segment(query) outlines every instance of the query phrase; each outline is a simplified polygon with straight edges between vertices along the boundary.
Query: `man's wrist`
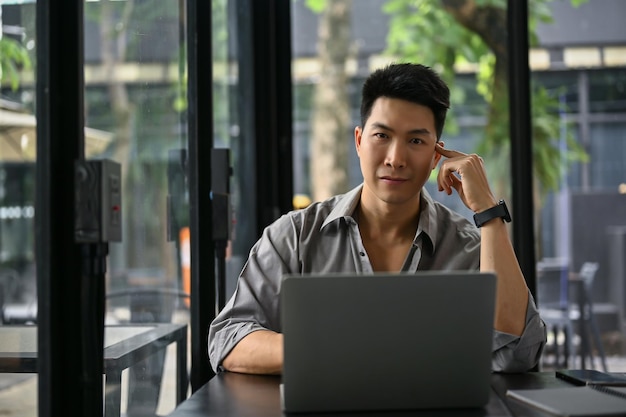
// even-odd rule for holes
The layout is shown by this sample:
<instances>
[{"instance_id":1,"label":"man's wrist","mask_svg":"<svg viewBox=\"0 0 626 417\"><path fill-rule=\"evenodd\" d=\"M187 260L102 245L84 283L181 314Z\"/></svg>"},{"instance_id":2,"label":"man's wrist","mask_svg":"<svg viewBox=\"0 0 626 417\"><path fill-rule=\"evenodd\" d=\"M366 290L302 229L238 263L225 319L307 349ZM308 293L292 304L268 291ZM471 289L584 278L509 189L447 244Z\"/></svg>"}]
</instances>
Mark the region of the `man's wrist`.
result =
<instances>
[{"instance_id":1,"label":"man's wrist","mask_svg":"<svg viewBox=\"0 0 626 417\"><path fill-rule=\"evenodd\" d=\"M474 220L476 227L481 227L492 220L497 218L501 218L503 222L511 222L511 217L505 202L504 200L500 200L497 205L491 208L475 214L474 216Z\"/></svg>"}]
</instances>

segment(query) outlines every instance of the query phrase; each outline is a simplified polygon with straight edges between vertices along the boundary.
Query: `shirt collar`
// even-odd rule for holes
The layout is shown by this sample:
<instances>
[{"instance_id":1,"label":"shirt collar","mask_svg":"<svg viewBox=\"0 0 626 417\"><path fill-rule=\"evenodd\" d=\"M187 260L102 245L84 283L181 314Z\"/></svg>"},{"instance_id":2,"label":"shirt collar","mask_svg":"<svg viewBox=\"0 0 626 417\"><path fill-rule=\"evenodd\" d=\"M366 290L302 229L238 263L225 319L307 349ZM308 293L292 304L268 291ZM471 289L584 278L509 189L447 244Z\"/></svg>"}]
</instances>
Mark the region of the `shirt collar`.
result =
<instances>
[{"instance_id":1,"label":"shirt collar","mask_svg":"<svg viewBox=\"0 0 626 417\"><path fill-rule=\"evenodd\" d=\"M320 228L323 229L328 224L333 222L341 218L352 217L353 214L359 202L363 185L362 183L348 192L338 197L338 202L332 210Z\"/></svg>"},{"instance_id":2,"label":"shirt collar","mask_svg":"<svg viewBox=\"0 0 626 417\"><path fill-rule=\"evenodd\" d=\"M420 216L415 241L417 241L417 237L422 233L431 241L432 251L434 253L437 242L438 227L439 227L436 209L436 204L425 187L423 187L420 194Z\"/></svg>"},{"instance_id":3,"label":"shirt collar","mask_svg":"<svg viewBox=\"0 0 626 417\"><path fill-rule=\"evenodd\" d=\"M437 236L438 227L435 203L424 186L421 191L420 212L420 217L416 234L415 241L417 241L417 237L423 232L430 240L433 253L437 242L436 236ZM338 197L338 202L332 210L322 225L322 229L327 225L341 218L352 217L355 210L360 200L363 185L362 183L348 192Z\"/></svg>"}]
</instances>

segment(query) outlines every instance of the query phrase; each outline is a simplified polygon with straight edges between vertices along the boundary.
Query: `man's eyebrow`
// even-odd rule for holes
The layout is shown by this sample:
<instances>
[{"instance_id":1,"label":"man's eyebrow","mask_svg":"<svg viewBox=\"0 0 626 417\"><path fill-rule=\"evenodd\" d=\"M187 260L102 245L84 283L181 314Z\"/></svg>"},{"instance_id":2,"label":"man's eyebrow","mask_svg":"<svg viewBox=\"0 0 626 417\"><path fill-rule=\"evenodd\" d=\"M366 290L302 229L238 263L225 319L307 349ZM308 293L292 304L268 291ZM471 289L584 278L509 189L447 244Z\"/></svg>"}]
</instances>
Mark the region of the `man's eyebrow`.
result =
<instances>
[{"instance_id":1,"label":"man's eyebrow","mask_svg":"<svg viewBox=\"0 0 626 417\"><path fill-rule=\"evenodd\" d=\"M372 125L372 127L381 129L386 130L392 131L393 129L386 125L382 123L378 122L373 122Z\"/></svg>"},{"instance_id":2,"label":"man's eyebrow","mask_svg":"<svg viewBox=\"0 0 626 417\"><path fill-rule=\"evenodd\" d=\"M414 129L408 132L408 133L420 135L430 135L431 133L428 129L424 128L420 128L418 129Z\"/></svg>"},{"instance_id":3,"label":"man's eyebrow","mask_svg":"<svg viewBox=\"0 0 626 417\"><path fill-rule=\"evenodd\" d=\"M413 129L407 132L407 133L411 134L422 135L430 135L431 133L428 129L424 128L416 128L418 129ZM383 123L377 122L373 122L372 127L381 129L389 131L395 131L390 127L388 126Z\"/></svg>"}]
</instances>

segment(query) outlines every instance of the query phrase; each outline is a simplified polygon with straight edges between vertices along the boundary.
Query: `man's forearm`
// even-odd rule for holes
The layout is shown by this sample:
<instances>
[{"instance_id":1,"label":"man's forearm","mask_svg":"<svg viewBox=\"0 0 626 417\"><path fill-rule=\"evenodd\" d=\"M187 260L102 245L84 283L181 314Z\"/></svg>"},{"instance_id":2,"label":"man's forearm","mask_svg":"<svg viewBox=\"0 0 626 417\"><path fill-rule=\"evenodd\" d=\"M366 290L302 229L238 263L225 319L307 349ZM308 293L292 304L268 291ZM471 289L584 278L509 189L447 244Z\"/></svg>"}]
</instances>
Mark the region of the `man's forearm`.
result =
<instances>
[{"instance_id":1,"label":"man's forearm","mask_svg":"<svg viewBox=\"0 0 626 417\"><path fill-rule=\"evenodd\" d=\"M528 289L507 232L505 224L499 219L495 219L485 224L481 229L481 271L496 273L498 279L494 326L499 331L520 336L524 332L528 299Z\"/></svg>"},{"instance_id":2,"label":"man's forearm","mask_svg":"<svg viewBox=\"0 0 626 417\"><path fill-rule=\"evenodd\" d=\"M269 330L259 330L249 334L242 339L223 360L222 365L227 371L254 374L281 374L283 366L283 335Z\"/></svg>"}]
</instances>

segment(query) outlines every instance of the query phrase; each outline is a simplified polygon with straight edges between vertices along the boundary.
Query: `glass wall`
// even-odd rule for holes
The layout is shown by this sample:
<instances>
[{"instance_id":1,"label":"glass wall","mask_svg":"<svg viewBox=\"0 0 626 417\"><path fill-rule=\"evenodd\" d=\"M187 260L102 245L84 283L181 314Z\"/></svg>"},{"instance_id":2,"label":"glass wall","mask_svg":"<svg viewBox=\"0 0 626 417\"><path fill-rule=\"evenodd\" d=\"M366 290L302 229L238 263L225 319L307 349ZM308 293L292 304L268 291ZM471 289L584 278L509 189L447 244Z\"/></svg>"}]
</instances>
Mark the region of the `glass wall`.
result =
<instances>
[{"instance_id":1,"label":"glass wall","mask_svg":"<svg viewBox=\"0 0 626 417\"><path fill-rule=\"evenodd\" d=\"M110 242L106 276L105 323L107 329L143 329L159 323L190 324L190 261L189 198L187 164L188 131L186 2L181 0L154 1L150 0L87 0L84 5L85 155L87 159L107 159L120 163L121 175L123 236L120 242ZM2 340L14 346L21 346L19 329L37 326L37 297L34 243L36 140L35 131L36 9L34 1L4 1L0 2L2 35L0 39L2 66L0 113L0 300L2 329L14 333L3 333ZM165 415L174 409L177 400L176 344L171 344L122 373L120 411L126 416ZM231 117L235 87L228 29L228 1L212 1L215 147L229 147L231 134L236 134ZM37 416L37 373L0 373L0 408L11 416ZM123 337L110 337L105 330L105 348L123 342Z\"/></svg>"},{"instance_id":2,"label":"glass wall","mask_svg":"<svg viewBox=\"0 0 626 417\"><path fill-rule=\"evenodd\" d=\"M34 71L36 64L35 4L14 5L0 0L0 80L0 330L4 332L0 337L3 351L10 350L20 345L20 335L18 331L6 333L8 326L13 324L30 326L36 322L37 310L37 292L35 258L35 207L36 125L35 110ZM0 373L0 404L9 416L37 416L37 374L18 373ZM93 131L98 140L107 141L109 137L106 132Z\"/></svg>"},{"instance_id":3,"label":"glass wall","mask_svg":"<svg viewBox=\"0 0 626 417\"><path fill-rule=\"evenodd\" d=\"M489 80L478 86L476 73L467 69L478 69L481 62L467 63L462 49L454 46L455 41L465 39L464 29L441 7L429 12L455 25L453 39L447 43L425 40L420 31L438 30L435 26L429 27L428 14L422 20L410 21L402 18L419 7L411 2L376 0L364 0L357 3L352 1L338 1L326 4L326 8L318 9L314 2L296 1L293 6L294 148L294 192L315 200L346 191L361 183L362 178L354 145L353 129L360 123L359 112L361 87L366 77L374 70L388 63L399 60L417 62L433 67L447 79L452 88L452 107L442 139L449 148L465 152L492 152L493 145L485 136L485 124L490 122L494 110L486 100L484 90ZM505 193L509 184L498 179L509 170L507 150L497 156L489 165L493 185ZM425 186L435 199L440 200L465 215L470 214L456 196L449 197L438 192L433 178ZM447 67L436 49L456 57ZM345 115L336 124L330 123L326 113ZM333 167L332 175L317 167ZM509 124L505 123L497 128L507 130ZM374 21L376 25L366 25L362 23ZM322 177L333 178L325 182ZM476 55L484 51L478 48Z\"/></svg>"},{"instance_id":4,"label":"glass wall","mask_svg":"<svg viewBox=\"0 0 626 417\"><path fill-rule=\"evenodd\" d=\"M186 38L182 3L176 0L145 1L101 1L85 3L85 124L112 133L112 141L99 156L118 162L121 166L123 239L118 243L111 243L106 288L106 325L110 327L143 323L189 323L189 287L184 279L183 249L188 240L185 228L188 223L184 168L187 143L186 108ZM122 411L130 415L162 414L171 411L175 404L175 347L171 346L168 350L159 352L126 371L128 388L123 390Z\"/></svg>"},{"instance_id":5,"label":"glass wall","mask_svg":"<svg viewBox=\"0 0 626 417\"><path fill-rule=\"evenodd\" d=\"M568 363L569 367L584 366L621 373L626 367L624 344L624 291L623 283L626 279L624 261L626 214L626 167L624 163L626 156L626 113L624 109L626 94L626 70L623 62L619 65L597 64L590 60L585 66L567 71L539 71L534 74L535 82L546 86L559 100L560 130L552 140L569 149L569 153L562 152L555 166L561 169L560 181L551 188L545 187L538 200L540 221L538 278L540 287L545 289L543 297L546 305L558 297L576 301L581 294L587 297L586 303L569 303L566 311L575 325L575 334L570 340L575 354ZM549 344L546 354L546 363L550 366L561 363L557 357L567 340L563 331L549 334ZM585 266L595 266L595 274L585 275ZM571 140L578 148L567 144ZM579 282L586 278L584 286Z\"/></svg>"},{"instance_id":6,"label":"glass wall","mask_svg":"<svg viewBox=\"0 0 626 417\"><path fill-rule=\"evenodd\" d=\"M529 8L533 151L534 206L539 303L547 307L555 294L547 274L556 276L557 300L567 300L565 314L574 326L568 367L582 366L581 355L587 358L585 365L603 368L601 351L605 353L608 370L622 371L623 344L625 260L624 241L626 172L624 146L626 39L618 28L604 27L602 22L613 22L608 17L622 3L590 1L577 8L568 2L550 3L546 9ZM493 44L487 45L434 2L368 0L325 3L301 1L293 2L294 144L294 192L305 196L304 202L347 191L362 181L353 143L353 129L359 122L359 92L367 73L393 60L407 60L427 64L444 74L452 88L452 107L443 137L447 147L483 155L493 190L501 198L512 199L507 104L499 102L501 93L493 82L501 79ZM588 291L595 315L580 318L579 293L580 269L585 262L597 262L599 266ZM551 333L542 366L548 369L555 365L555 347L562 353L565 333L558 329L556 337ZM449 197L437 192L433 182L428 182L425 187L435 198L469 218L471 214L455 195ZM325 115L331 109L343 118L334 126ZM326 182L317 166L334 167ZM603 28L598 33L570 29L582 27ZM551 15L548 20L536 13L542 10Z\"/></svg>"},{"instance_id":7,"label":"glass wall","mask_svg":"<svg viewBox=\"0 0 626 417\"><path fill-rule=\"evenodd\" d=\"M575 325L569 367L579 366L582 346L589 341L595 361L586 365L602 368L602 352L609 371L622 371L625 304L626 238L626 65L625 40L596 22L606 11L592 0L573 13L585 22L559 22L558 9L550 9L556 22L539 24L530 57L533 84L534 158L536 247L540 305L549 305L551 296L566 300L564 313ZM84 5L85 149L88 159L111 159L121 165L123 239L110 244L106 278L106 323L108 327L164 323L189 324L190 262L189 178L187 171L189 129L187 87L188 72L185 0L86 0ZM486 159L491 185L498 196L511 199L508 119L493 77L503 77L491 48L444 10L433 6L416 11L416 2L396 0L335 0L331 2L292 1L293 151L293 206L298 207L353 188L362 181L352 133L359 120L360 87L370 71L398 59L423 62L442 73L453 89L453 104L443 137L447 147L466 152L478 152ZM37 325L37 296L34 240L36 143L35 130L36 17L35 2L0 0L2 78L0 84L0 285L1 324L4 329ZM247 42L234 18L237 1L212 1L214 146L232 149L232 209L240 218L226 253L229 296L259 224L246 222L259 214L241 202L249 193L253 170L243 153L268 140L243 132L236 50ZM123 371L120 409L127 415L166 414L176 405L174 345L132 370ZM37 375L27 373L1 373L0 402L10 415L37 415ZM576 293L585 262L598 263L587 289L596 327L584 328ZM542 368L553 367L566 335L559 329L550 336ZM472 216L455 195L444 196L430 180L426 187L433 197L468 217ZM591 25L607 35L604 41L580 31L573 35L566 28ZM238 236L246 236L246 243L233 254L230 250ZM580 46L593 44L596 53L582 55ZM2 341L19 342L16 332ZM556 277L556 293L553 289L548 275ZM330 125L328 111L339 117ZM564 2L553 7L572 7Z\"/></svg>"}]
</instances>

